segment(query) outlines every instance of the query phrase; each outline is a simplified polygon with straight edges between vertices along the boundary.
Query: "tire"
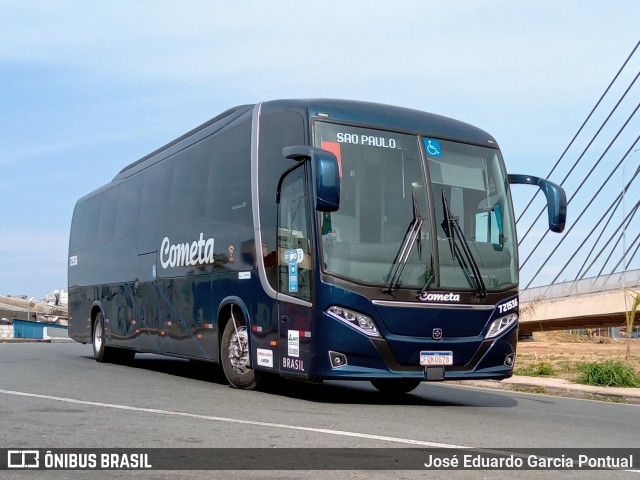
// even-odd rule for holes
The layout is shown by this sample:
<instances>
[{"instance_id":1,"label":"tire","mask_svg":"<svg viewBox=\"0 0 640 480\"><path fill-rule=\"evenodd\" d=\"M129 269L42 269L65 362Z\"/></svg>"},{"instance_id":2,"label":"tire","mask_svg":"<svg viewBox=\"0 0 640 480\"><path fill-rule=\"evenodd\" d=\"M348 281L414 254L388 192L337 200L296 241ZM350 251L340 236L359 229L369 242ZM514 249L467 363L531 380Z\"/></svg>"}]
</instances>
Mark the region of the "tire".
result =
<instances>
[{"instance_id":1,"label":"tire","mask_svg":"<svg viewBox=\"0 0 640 480\"><path fill-rule=\"evenodd\" d=\"M112 359L112 354L111 349L106 347L105 321L103 313L100 310L97 314L94 322L92 336L92 341L94 357L97 361L103 363L110 362Z\"/></svg>"},{"instance_id":2,"label":"tire","mask_svg":"<svg viewBox=\"0 0 640 480\"><path fill-rule=\"evenodd\" d=\"M92 337L92 341L94 357L98 362L105 363L111 362L125 365L131 363L135 356L135 351L127 349L117 349L113 347L107 347L106 345L105 322L103 312L98 312L94 322Z\"/></svg>"},{"instance_id":3,"label":"tire","mask_svg":"<svg viewBox=\"0 0 640 480\"><path fill-rule=\"evenodd\" d=\"M383 393L390 394L402 394L410 392L419 386L422 381L421 379L403 378L398 379L381 379L371 380L371 384L378 390Z\"/></svg>"},{"instance_id":4,"label":"tire","mask_svg":"<svg viewBox=\"0 0 640 480\"><path fill-rule=\"evenodd\" d=\"M225 376L232 387L240 389L250 390L255 389L258 383L258 378L255 371L250 367L250 353L246 321L240 316L235 316L237 331L234 325L234 315L227 322L222 336L221 345L221 363Z\"/></svg>"}]
</instances>

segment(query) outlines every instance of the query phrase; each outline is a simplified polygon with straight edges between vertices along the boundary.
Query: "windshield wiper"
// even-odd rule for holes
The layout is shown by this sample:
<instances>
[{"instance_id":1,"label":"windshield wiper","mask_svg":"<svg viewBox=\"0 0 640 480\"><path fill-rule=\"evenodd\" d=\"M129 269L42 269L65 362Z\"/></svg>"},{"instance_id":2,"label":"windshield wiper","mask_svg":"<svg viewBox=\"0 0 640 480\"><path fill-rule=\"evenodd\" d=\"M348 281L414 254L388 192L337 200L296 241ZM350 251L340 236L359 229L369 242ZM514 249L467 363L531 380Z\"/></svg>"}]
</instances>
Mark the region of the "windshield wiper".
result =
<instances>
[{"instance_id":1,"label":"windshield wiper","mask_svg":"<svg viewBox=\"0 0 640 480\"><path fill-rule=\"evenodd\" d=\"M399 282L414 245L418 243L418 254L420 261L422 257L422 225L424 221L418 210L417 202L414 190L412 188L413 218L404 236L403 242L394 260L392 268L389 274L389 280L386 286L382 291L385 293L391 293L397 286Z\"/></svg>"},{"instance_id":2,"label":"windshield wiper","mask_svg":"<svg viewBox=\"0 0 640 480\"><path fill-rule=\"evenodd\" d=\"M418 294L418 297L422 297L422 296L431 286L435 279L434 259L432 254L431 260L431 264L427 268L425 274L425 281L424 285Z\"/></svg>"},{"instance_id":3,"label":"windshield wiper","mask_svg":"<svg viewBox=\"0 0 640 480\"><path fill-rule=\"evenodd\" d=\"M460 227L458 217L452 216L445 192L441 189L444 218L441 226L448 238L452 254L452 258L458 262L464 271L470 286L475 286L480 297L486 296L487 292L485 284L482 278L478 264L470 249L462 228ZM458 236L460 241L456 242Z\"/></svg>"}]
</instances>

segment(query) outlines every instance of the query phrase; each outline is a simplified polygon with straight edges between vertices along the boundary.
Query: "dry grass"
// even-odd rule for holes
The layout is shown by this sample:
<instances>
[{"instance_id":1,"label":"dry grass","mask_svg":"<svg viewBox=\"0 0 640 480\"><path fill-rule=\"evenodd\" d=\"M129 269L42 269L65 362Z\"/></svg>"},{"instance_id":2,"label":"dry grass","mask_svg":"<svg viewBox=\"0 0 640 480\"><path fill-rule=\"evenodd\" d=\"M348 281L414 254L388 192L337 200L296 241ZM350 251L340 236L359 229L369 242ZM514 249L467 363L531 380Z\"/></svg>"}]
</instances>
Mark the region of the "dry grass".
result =
<instances>
[{"instance_id":1,"label":"dry grass","mask_svg":"<svg viewBox=\"0 0 640 480\"><path fill-rule=\"evenodd\" d=\"M626 349L626 339L614 339L602 337L589 337L585 335L573 335L560 332L534 333L534 341L519 342L517 349L516 374L521 370L537 365L541 362L548 362L557 373L558 377L572 380L577 377L577 364L583 362L589 363L610 360L616 360L632 366L640 374L640 339L631 339L631 357L629 361L624 360Z\"/></svg>"}]
</instances>

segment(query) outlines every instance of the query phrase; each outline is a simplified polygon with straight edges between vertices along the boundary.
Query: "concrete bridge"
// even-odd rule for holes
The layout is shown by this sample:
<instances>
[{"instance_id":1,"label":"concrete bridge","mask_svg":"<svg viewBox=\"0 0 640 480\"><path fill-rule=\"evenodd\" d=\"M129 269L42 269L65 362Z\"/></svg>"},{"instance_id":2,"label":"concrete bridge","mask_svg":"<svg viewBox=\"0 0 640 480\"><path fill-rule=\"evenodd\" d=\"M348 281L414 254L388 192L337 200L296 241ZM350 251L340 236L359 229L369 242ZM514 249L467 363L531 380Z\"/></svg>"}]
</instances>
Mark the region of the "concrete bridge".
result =
<instances>
[{"instance_id":1,"label":"concrete bridge","mask_svg":"<svg viewBox=\"0 0 640 480\"><path fill-rule=\"evenodd\" d=\"M0 295L0 318L27 320L33 320L35 319L47 322L53 322L61 320L66 321L68 314L67 305L51 305L44 301L23 297L11 297Z\"/></svg>"},{"instance_id":2,"label":"concrete bridge","mask_svg":"<svg viewBox=\"0 0 640 480\"><path fill-rule=\"evenodd\" d=\"M590 328L623 327L626 323L626 313L631 307L634 293L640 293L640 270L632 270L626 272L540 287L520 291L520 334L528 334L533 332Z\"/></svg>"}]
</instances>

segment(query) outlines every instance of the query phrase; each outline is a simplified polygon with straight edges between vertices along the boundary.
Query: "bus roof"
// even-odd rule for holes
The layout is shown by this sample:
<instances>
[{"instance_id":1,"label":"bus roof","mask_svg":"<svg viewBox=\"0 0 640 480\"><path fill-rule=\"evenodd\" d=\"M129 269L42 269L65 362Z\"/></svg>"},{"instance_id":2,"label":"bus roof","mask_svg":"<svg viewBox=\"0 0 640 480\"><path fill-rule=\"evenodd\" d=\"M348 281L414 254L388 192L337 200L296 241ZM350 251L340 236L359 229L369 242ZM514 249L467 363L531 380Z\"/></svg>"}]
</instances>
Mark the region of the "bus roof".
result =
<instances>
[{"instance_id":1,"label":"bus roof","mask_svg":"<svg viewBox=\"0 0 640 480\"><path fill-rule=\"evenodd\" d=\"M178 138L152 152L149 154L123 168L114 179L115 180L128 176L134 168L138 166L144 169L143 163L151 159L161 153L169 150L189 138L194 136L198 133L203 131L209 127L213 127L209 134L213 133L231 122L253 108L253 105L243 105L226 110L212 119L186 133ZM153 160L148 163L155 163L156 160Z\"/></svg>"},{"instance_id":2,"label":"bus roof","mask_svg":"<svg viewBox=\"0 0 640 480\"><path fill-rule=\"evenodd\" d=\"M333 99L288 99L263 102L263 107L271 111L297 111L307 117L319 117L334 121L368 126L376 128L393 130L480 145L498 149L497 143L492 136L477 127L443 116L407 108L369 102ZM195 128L169 143L123 168L113 180L124 178L146 167L145 162L152 164L181 148L180 143L192 137L194 142L201 132L209 136L253 109L255 104L239 106L229 109L205 123ZM158 156L164 151L165 155Z\"/></svg>"},{"instance_id":3,"label":"bus roof","mask_svg":"<svg viewBox=\"0 0 640 480\"><path fill-rule=\"evenodd\" d=\"M331 120L393 130L397 130L415 134L459 141L497 148L497 143L493 137L485 131L466 123L443 116L413 109L382 104L360 101L329 99L305 99L303 100L275 100L264 104L272 106L273 110L304 109L309 117L316 117L320 114L328 115Z\"/></svg>"}]
</instances>

